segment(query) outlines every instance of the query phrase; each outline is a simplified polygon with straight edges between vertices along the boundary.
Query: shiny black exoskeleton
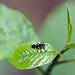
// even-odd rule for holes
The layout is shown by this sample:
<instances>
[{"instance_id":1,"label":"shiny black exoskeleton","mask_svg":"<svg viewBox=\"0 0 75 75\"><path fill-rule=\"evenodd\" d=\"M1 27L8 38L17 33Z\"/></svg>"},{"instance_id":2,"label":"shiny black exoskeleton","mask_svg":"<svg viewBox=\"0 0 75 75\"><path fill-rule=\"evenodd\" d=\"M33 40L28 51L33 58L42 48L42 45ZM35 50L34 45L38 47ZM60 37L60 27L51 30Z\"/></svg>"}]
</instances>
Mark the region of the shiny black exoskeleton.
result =
<instances>
[{"instance_id":1,"label":"shiny black exoskeleton","mask_svg":"<svg viewBox=\"0 0 75 75\"><path fill-rule=\"evenodd\" d=\"M40 51L41 53L43 48L45 52L46 50L45 51L45 46L44 42L42 43L38 43L31 46L33 48L38 49L37 51L37 53L39 49Z\"/></svg>"}]
</instances>

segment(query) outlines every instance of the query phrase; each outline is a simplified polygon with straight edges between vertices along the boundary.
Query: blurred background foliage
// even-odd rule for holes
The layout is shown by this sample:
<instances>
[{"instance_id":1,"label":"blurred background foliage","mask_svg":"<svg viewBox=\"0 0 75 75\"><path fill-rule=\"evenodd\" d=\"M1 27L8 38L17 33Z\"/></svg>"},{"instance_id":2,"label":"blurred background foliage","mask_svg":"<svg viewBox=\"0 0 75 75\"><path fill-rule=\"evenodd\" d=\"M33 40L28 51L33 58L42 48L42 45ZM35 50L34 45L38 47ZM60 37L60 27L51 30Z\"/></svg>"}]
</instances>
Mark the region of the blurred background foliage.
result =
<instances>
[{"instance_id":1,"label":"blurred background foliage","mask_svg":"<svg viewBox=\"0 0 75 75\"><path fill-rule=\"evenodd\" d=\"M65 45L67 41L67 21L66 8L66 3L63 3L62 5L60 4L66 0L56 0L58 1L54 0L53 1L51 0L49 1L41 0L41 3L40 0L36 1L38 0L33 1L35 0L32 1L34 2L29 2L31 1L27 0L27 3L23 0L22 1L20 0L18 2L16 1L15 3L15 0L5 0L7 1L0 0L0 4L1 3L5 4L12 8L16 9L24 13L29 20L33 23L35 29L38 33L40 38L40 42L41 41L47 42L51 44L55 47L57 51L60 51ZM22 75L36 75L34 74L36 73L31 70L19 70L14 67L10 64L9 65L8 61L1 61L0 59L0 75L14 75L12 74L17 75L15 74ZM62 64L55 67L52 72L52 75L75 75L75 67L74 63L65 63L67 64ZM75 42L75 24L74 26L75 22L74 24L75 18L75 2L70 2L68 3L67 4L68 4L71 17L71 21L73 26L73 34L72 41ZM66 52L60 60L63 60L70 59L74 58L75 51L74 49L70 49L67 53ZM46 69L47 68L49 64L47 65L42 66L43 69ZM47 17L48 12L49 14ZM46 20L45 18L46 16ZM40 75L39 73L38 75Z\"/></svg>"},{"instance_id":2,"label":"blurred background foliage","mask_svg":"<svg viewBox=\"0 0 75 75\"><path fill-rule=\"evenodd\" d=\"M17 49L17 46L25 42L34 41L38 41L39 40L36 34L33 29L32 25L22 14L15 10L11 10L11 9L6 7L6 6L1 4L0 7L0 59L9 59L11 55L15 49L16 47Z\"/></svg>"}]
</instances>

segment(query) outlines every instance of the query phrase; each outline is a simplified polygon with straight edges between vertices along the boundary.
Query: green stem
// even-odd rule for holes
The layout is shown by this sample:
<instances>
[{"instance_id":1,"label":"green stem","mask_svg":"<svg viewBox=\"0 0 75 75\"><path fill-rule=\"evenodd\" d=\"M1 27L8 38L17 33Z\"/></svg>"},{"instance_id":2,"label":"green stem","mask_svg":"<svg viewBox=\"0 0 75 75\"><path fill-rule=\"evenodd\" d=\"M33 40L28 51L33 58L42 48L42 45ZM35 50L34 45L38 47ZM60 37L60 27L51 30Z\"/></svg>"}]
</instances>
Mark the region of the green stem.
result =
<instances>
[{"instance_id":1,"label":"green stem","mask_svg":"<svg viewBox=\"0 0 75 75\"><path fill-rule=\"evenodd\" d=\"M59 59L65 52L69 50L69 45L71 45L67 43L63 50L62 50L59 52L57 52L57 55L53 61L52 64L51 63L46 71L45 73L39 66L38 68L43 74L44 75L51 75L52 70L54 67L54 66L64 63L75 61L75 59L62 61L59 61Z\"/></svg>"},{"instance_id":2,"label":"green stem","mask_svg":"<svg viewBox=\"0 0 75 75\"><path fill-rule=\"evenodd\" d=\"M46 72L46 75L51 75L51 72L55 65L58 65L56 64L60 62L58 61L61 56L67 51L69 50L68 45L70 44L66 44L66 45L63 50L62 50L58 53L57 54L57 55L53 61L52 64L50 64Z\"/></svg>"},{"instance_id":3,"label":"green stem","mask_svg":"<svg viewBox=\"0 0 75 75\"><path fill-rule=\"evenodd\" d=\"M75 59L70 59L72 60L66 60L58 62L57 65L60 64L70 62L75 61Z\"/></svg>"}]
</instances>

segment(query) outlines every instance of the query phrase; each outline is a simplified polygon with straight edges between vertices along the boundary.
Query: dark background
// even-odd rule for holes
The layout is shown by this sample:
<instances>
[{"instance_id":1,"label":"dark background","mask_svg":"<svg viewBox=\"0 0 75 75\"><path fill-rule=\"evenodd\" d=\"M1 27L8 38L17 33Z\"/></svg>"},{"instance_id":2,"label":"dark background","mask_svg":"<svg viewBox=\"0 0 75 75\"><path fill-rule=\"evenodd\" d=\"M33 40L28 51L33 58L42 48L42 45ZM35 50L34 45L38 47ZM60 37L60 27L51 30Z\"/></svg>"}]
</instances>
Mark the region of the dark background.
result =
<instances>
[{"instance_id":1,"label":"dark background","mask_svg":"<svg viewBox=\"0 0 75 75\"><path fill-rule=\"evenodd\" d=\"M0 3L2 3L8 6L9 7L17 10L24 14L32 23L36 31L38 31L42 24L45 18L48 14L49 12L50 14L52 10L57 6L66 1L67 0L0 0ZM9 61L0 61L0 67L2 66L2 68L0 68L0 71L1 74L0 75L18 75L16 74L21 75L35 75L35 72L32 70L19 70L13 67L10 66L12 65L7 62Z\"/></svg>"}]
</instances>

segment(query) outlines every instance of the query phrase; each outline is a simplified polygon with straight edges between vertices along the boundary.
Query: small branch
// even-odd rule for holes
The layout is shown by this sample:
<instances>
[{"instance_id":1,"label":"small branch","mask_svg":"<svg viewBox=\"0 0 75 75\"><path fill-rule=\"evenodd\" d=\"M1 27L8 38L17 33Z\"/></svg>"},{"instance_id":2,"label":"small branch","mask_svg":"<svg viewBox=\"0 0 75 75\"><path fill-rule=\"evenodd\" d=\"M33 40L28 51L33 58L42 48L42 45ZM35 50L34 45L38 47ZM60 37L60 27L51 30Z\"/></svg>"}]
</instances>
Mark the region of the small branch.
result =
<instances>
[{"instance_id":1,"label":"small branch","mask_svg":"<svg viewBox=\"0 0 75 75\"><path fill-rule=\"evenodd\" d=\"M66 45L63 50L58 53L57 51L57 55L53 61L52 64L50 64L46 72L46 75L50 75L53 68L59 61L58 61L61 56L67 51L69 50L68 45L70 44L66 44Z\"/></svg>"},{"instance_id":2,"label":"small branch","mask_svg":"<svg viewBox=\"0 0 75 75\"><path fill-rule=\"evenodd\" d=\"M62 54L63 54L67 51L69 50L69 44L67 43L63 50L59 52Z\"/></svg>"},{"instance_id":3,"label":"small branch","mask_svg":"<svg viewBox=\"0 0 75 75\"><path fill-rule=\"evenodd\" d=\"M75 61L75 59L70 59L72 60L66 60L58 62L55 63L55 62L50 65L47 70L45 74L43 75L51 75L51 72L54 66L61 64L70 62Z\"/></svg>"},{"instance_id":4,"label":"small branch","mask_svg":"<svg viewBox=\"0 0 75 75\"><path fill-rule=\"evenodd\" d=\"M59 64L66 63L70 62L75 61L75 59L70 59L72 60L66 60L58 62L57 65Z\"/></svg>"},{"instance_id":5,"label":"small branch","mask_svg":"<svg viewBox=\"0 0 75 75\"><path fill-rule=\"evenodd\" d=\"M68 46L70 45L67 43L63 50L62 50L58 53L57 54L57 55L53 61L56 62L58 62L58 60L65 52L69 50Z\"/></svg>"},{"instance_id":6,"label":"small branch","mask_svg":"<svg viewBox=\"0 0 75 75\"><path fill-rule=\"evenodd\" d=\"M69 44L67 43L63 50L62 50L59 52L57 52L57 55L54 59L52 63L53 64L50 64L47 70L45 71L47 72L42 71L44 70L39 67L38 68L43 74L44 75L51 75L52 70L54 67L54 66L64 63L75 61L75 59L62 61L59 61L59 59L65 52L69 50Z\"/></svg>"},{"instance_id":7,"label":"small branch","mask_svg":"<svg viewBox=\"0 0 75 75\"><path fill-rule=\"evenodd\" d=\"M56 52L58 56L59 55L63 55L59 52Z\"/></svg>"},{"instance_id":8,"label":"small branch","mask_svg":"<svg viewBox=\"0 0 75 75\"><path fill-rule=\"evenodd\" d=\"M45 74L44 70L40 67L37 67L40 72L44 75L45 75Z\"/></svg>"},{"instance_id":9,"label":"small branch","mask_svg":"<svg viewBox=\"0 0 75 75\"><path fill-rule=\"evenodd\" d=\"M55 60L57 60L58 62L58 60L65 52L69 50L68 46L70 45L67 43L63 50L61 50L58 54L57 52L57 57L56 55Z\"/></svg>"}]
</instances>

